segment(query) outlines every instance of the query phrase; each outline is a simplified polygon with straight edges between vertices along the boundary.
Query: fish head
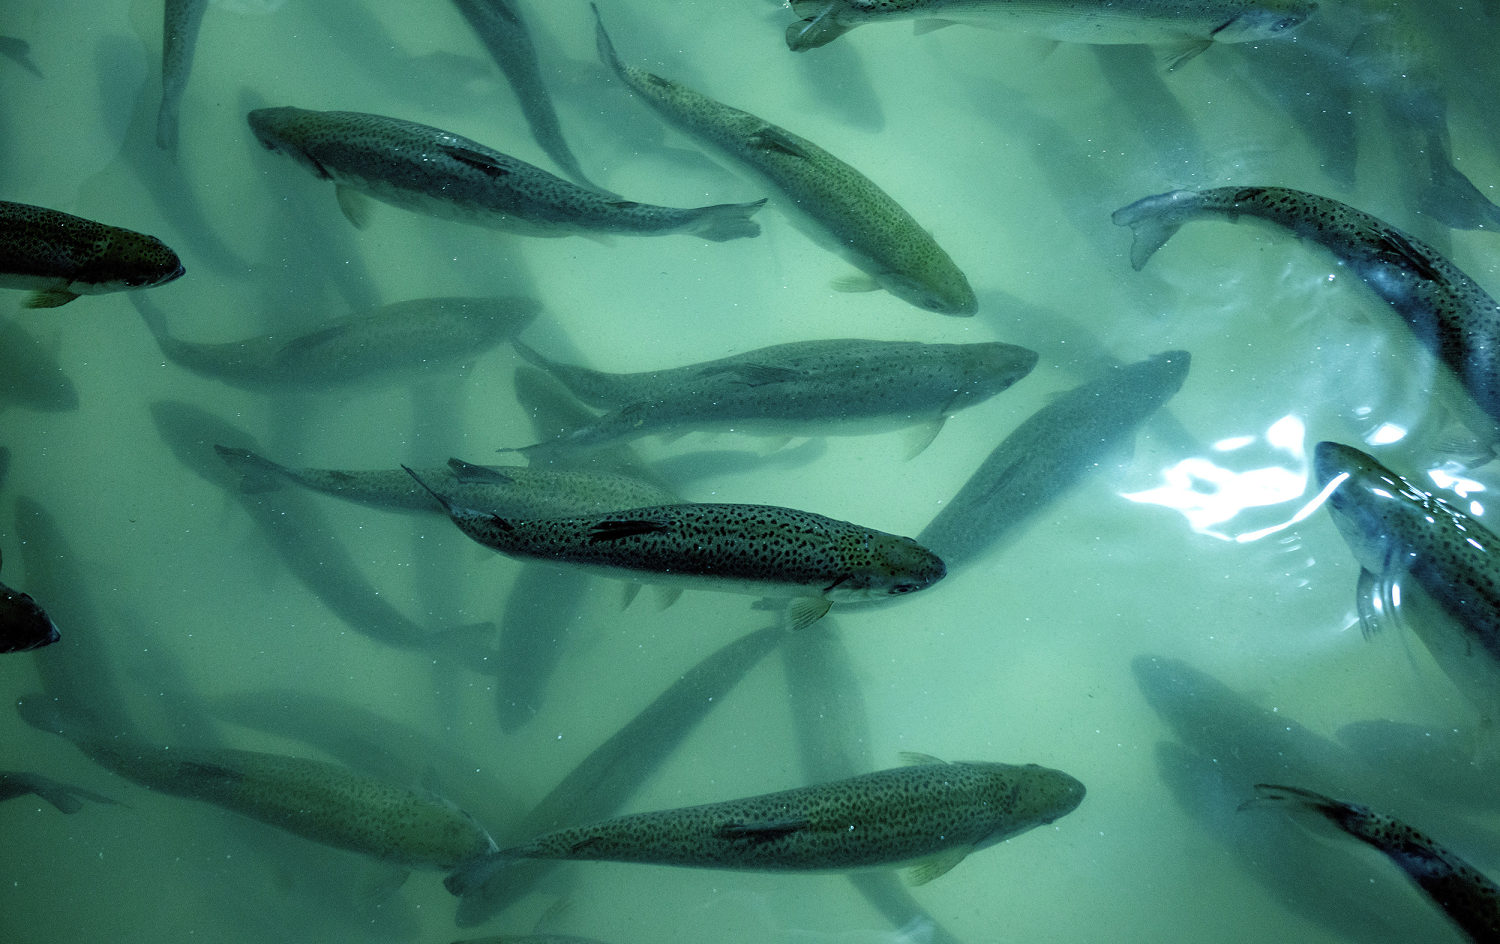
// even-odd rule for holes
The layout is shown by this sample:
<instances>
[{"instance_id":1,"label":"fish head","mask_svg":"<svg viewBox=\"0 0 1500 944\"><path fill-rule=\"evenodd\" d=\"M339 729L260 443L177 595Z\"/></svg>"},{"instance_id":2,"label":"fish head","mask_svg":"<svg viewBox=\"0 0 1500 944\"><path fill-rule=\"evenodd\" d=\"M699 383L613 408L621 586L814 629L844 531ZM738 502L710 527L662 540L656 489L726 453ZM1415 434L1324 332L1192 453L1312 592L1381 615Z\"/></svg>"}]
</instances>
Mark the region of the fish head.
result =
<instances>
[{"instance_id":1,"label":"fish head","mask_svg":"<svg viewBox=\"0 0 1500 944\"><path fill-rule=\"evenodd\" d=\"M176 253L160 240L152 236L127 230L115 230L101 238L88 264L81 268L80 278L107 290L137 289L162 285L183 276L185 269Z\"/></svg>"},{"instance_id":2,"label":"fish head","mask_svg":"<svg viewBox=\"0 0 1500 944\"><path fill-rule=\"evenodd\" d=\"M904 595L928 588L946 575L946 565L938 556L910 538L873 531L849 556L856 564L822 595L833 602L864 601Z\"/></svg>"},{"instance_id":3,"label":"fish head","mask_svg":"<svg viewBox=\"0 0 1500 944\"><path fill-rule=\"evenodd\" d=\"M1308 0L1270 0L1250 7L1230 19L1213 31L1212 38L1215 42L1231 43L1260 41L1285 35L1309 18L1317 8L1317 4Z\"/></svg>"},{"instance_id":4,"label":"fish head","mask_svg":"<svg viewBox=\"0 0 1500 944\"><path fill-rule=\"evenodd\" d=\"M1457 516L1453 509L1385 467L1373 457L1353 447L1334 442L1320 442L1314 450L1314 470L1320 484L1327 493L1326 502L1335 524L1362 567L1376 575L1391 575L1400 570L1401 561L1393 557L1401 545L1400 534L1413 528L1419 529L1435 515Z\"/></svg>"},{"instance_id":5,"label":"fish head","mask_svg":"<svg viewBox=\"0 0 1500 944\"><path fill-rule=\"evenodd\" d=\"M19 652L43 647L56 642L61 638L57 627L30 595L0 583L0 652Z\"/></svg>"},{"instance_id":6,"label":"fish head","mask_svg":"<svg viewBox=\"0 0 1500 944\"><path fill-rule=\"evenodd\" d=\"M995 763L976 764L984 770L979 789L986 807L995 813L997 828L976 847L983 848L1038 826L1050 823L1070 813L1080 805L1086 794L1086 789L1080 781L1065 772L1035 764L1015 765Z\"/></svg>"},{"instance_id":7,"label":"fish head","mask_svg":"<svg viewBox=\"0 0 1500 944\"><path fill-rule=\"evenodd\" d=\"M251 110L247 115L247 121L258 142L268 151L283 154L304 165L321 178L330 180L331 176L309 151L309 143L317 132L320 117L328 113L318 112L287 106Z\"/></svg>"},{"instance_id":8,"label":"fish head","mask_svg":"<svg viewBox=\"0 0 1500 944\"><path fill-rule=\"evenodd\" d=\"M940 259L913 274L898 272L883 272L875 280L883 289L917 307L937 313L956 316L972 316L978 311L978 300L966 277L944 254Z\"/></svg>"},{"instance_id":9,"label":"fish head","mask_svg":"<svg viewBox=\"0 0 1500 944\"><path fill-rule=\"evenodd\" d=\"M963 376L969 382L956 393L955 401L970 400L978 401L1005 390L1031 372L1039 360L1038 352L1026 348L999 342L985 342L962 345Z\"/></svg>"}]
</instances>

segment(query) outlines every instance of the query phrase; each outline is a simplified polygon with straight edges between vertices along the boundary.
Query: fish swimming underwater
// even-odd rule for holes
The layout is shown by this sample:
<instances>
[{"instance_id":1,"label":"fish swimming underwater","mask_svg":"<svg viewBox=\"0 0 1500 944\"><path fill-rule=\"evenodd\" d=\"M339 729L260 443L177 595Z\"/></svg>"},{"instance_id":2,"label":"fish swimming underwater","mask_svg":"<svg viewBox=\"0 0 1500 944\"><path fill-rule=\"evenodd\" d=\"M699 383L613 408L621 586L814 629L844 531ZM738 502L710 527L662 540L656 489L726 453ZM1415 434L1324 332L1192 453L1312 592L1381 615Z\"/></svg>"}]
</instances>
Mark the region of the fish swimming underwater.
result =
<instances>
[{"instance_id":1,"label":"fish swimming underwater","mask_svg":"<svg viewBox=\"0 0 1500 944\"><path fill-rule=\"evenodd\" d=\"M451 297L413 299L331 319L321 328L297 337L274 334L221 343L194 343L170 335L163 313L142 299L134 300L166 359L197 374L245 389L285 388L326 389L358 383L398 382L467 364L484 351L524 328L540 309L534 300L518 297Z\"/></svg>"},{"instance_id":2,"label":"fish swimming underwater","mask_svg":"<svg viewBox=\"0 0 1500 944\"><path fill-rule=\"evenodd\" d=\"M1489 416L1500 421L1500 306L1480 286L1430 246L1375 217L1327 197L1281 187L1226 187L1197 191L1180 190L1144 198L1113 213L1114 223L1131 228L1134 236L1130 260L1137 271L1187 221L1217 217L1233 222L1243 217L1266 221L1325 247L1403 318L1418 340L1452 371L1466 391Z\"/></svg>"},{"instance_id":3,"label":"fish swimming underwater","mask_svg":"<svg viewBox=\"0 0 1500 944\"><path fill-rule=\"evenodd\" d=\"M537 858L628 862L730 870L818 872L913 866L912 881L918 885L942 875L974 851L1054 821L1075 809L1084 799L1085 786L1066 773L1036 765L965 762L946 763L923 755L911 755L912 765L821 784L725 802L622 816L592 825L558 830L475 861L444 880L449 890L461 896L516 860Z\"/></svg>"},{"instance_id":4,"label":"fish swimming underwater","mask_svg":"<svg viewBox=\"0 0 1500 944\"><path fill-rule=\"evenodd\" d=\"M478 466L454 458L445 466L416 470L419 478L457 505L507 517L532 518L564 517L676 502L677 498L665 489L618 474L510 466ZM223 460L244 474L241 490L253 494L290 484L378 509L442 513L444 508L404 470L343 470L284 467L246 449L214 446Z\"/></svg>"},{"instance_id":5,"label":"fish swimming underwater","mask_svg":"<svg viewBox=\"0 0 1500 944\"><path fill-rule=\"evenodd\" d=\"M790 508L759 505L704 503L649 506L599 515L543 519L514 519L458 506L429 488L461 530L475 541L507 555L583 565L603 575L637 582L674 584L781 599L792 598L791 624L798 629L820 619L834 603L901 595L925 589L945 576L944 562L911 539ZM427 487L414 471L412 477Z\"/></svg>"},{"instance_id":6,"label":"fish swimming underwater","mask_svg":"<svg viewBox=\"0 0 1500 944\"><path fill-rule=\"evenodd\" d=\"M154 791L209 803L325 845L348 850L382 861L408 867L451 869L496 849L495 843L470 815L435 794L390 783L337 764L278 754L232 749L171 748L96 734L59 713L44 696L34 695L21 700L21 715L36 728L65 736L93 761L121 776Z\"/></svg>"},{"instance_id":7,"label":"fish swimming underwater","mask_svg":"<svg viewBox=\"0 0 1500 944\"><path fill-rule=\"evenodd\" d=\"M0 770L0 802L26 795L34 795L47 802L62 813L70 814L82 809L84 799L103 804L113 805L117 802L100 794L34 773Z\"/></svg>"},{"instance_id":8,"label":"fish swimming underwater","mask_svg":"<svg viewBox=\"0 0 1500 944\"><path fill-rule=\"evenodd\" d=\"M1377 849L1403 870L1467 937L1479 944L1492 944L1500 939L1500 886L1431 838L1400 821L1361 805L1338 800L1309 790L1269 784L1255 784L1256 797L1240 808L1277 804L1318 814L1351 836Z\"/></svg>"},{"instance_id":9,"label":"fish swimming underwater","mask_svg":"<svg viewBox=\"0 0 1500 944\"><path fill-rule=\"evenodd\" d=\"M201 23L210 0L166 0L164 5L162 59L162 98L159 106L156 139L158 147L164 150L175 152L178 144L180 107L191 70Z\"/></svg>"},{"instance_id":10,"label":"fish swimming underwater","mask_svg":"<svg viewBox=\"0 0 1500 944\"><path fill-rule=\"evenodd\" d=\"M856 169L806 139L751 114L720 103L682 85L624 63L617 56L596 9L598 54L617 76L667 122L694 139L726 155L780 195L776 203L809 238L843 257L867 276L863 281L843 285L854 290L883 289L919 308L948 315L969 316L977 312L978 301L966 277L936 241L903 207Z\"/></svg>"},{"instance_id":11,"label":"fish swimming underwater","mask_svg":"<svg viewBox=\"0 0 1500 944\"><path fill-rule=\"evenodd\" d=\"M1314 466L1319 484L1331 490L1326 501L1334 522L1360 564L1359 603L1367 633L1379 628L1375 610L1392 608L1391 586L1408 576L1442 607L1452 619L1411 620L1412 626L1439 665L1490 720L1500 720L1500 612L1500 539L1479 521L1384 467L1370 455L1340 443L1320 442L1315 449Z\"/></svg>"},{"instance_id":12,"label":"fish swimming underwater","mask_svg":"<svg viewBox=\"0 0 1500 944\"><path fill-rule=\"evenodd\" d=\"M53 644L61 638L59 630L41 607L27 594L0 582L0 653L12 653L32 650Z\"/></svg>"},{"instance_id":13,"label":"fish swimming underwater","mask_svg":"<svg viewBox=\"0 0 1500 944\"><path fill-rule=\"evenodd\" d=\"M0 287L33 291L22 304L29 308L49 308L63 305L82 295L101 294L159 286L184 275L184 268L176 253L155 237L89 220L52 209L0 200Z\"/></svg>"},{"instance_id":14,"label":"fish swimming underwater","mask_svg":"<svg viewBox=\"0 0 1500 944\"><path fill-rule=\"evenodd\" d=\"M616 375L551 361L517 340L512 343L524 358L552 374L582 400L612 410L590 423L566 432L555 442L542 443L522 451L596 447L639 436L688 430L731 430L782 435L807 435L870 432L922 424L922 448L935 437L949 415L998 394L1028 374L1039 358L1035 351L1003 343L941 344L840 339L782 344L686 367Z\"/></svg>"},{"instance_id":15,"label":"fish swimming underwater","mask_svg":"<svg viewBox=\"0 0 1500 944\"><path fill-rule=\"evenodd\" d=\"M373 114L280 107L251 110L247 120L260 143L269 150L285 154L320 178L334 181L341 209L356 226L364 225L365 211L358 199L360 193L409 211L530 236L690 234L714 242L757 236L761 227L750 218L766 201L682 209L638 203L579 186L466 138L429 126Z\"/></svg>"},{"instance_id":16,"label":"fish swimming underwater","mask_svg":"<svg viewBox=\"0 0 1500 944\"><path fill-rule=\"evenodd\" d=\"M787 47L797 52L823 46L859 25L900 20L917 20L918 31L959 23L1020 31L1063 42L1099 44L1171 43L1179 49L1172 58L1174 68L1216 43L1257 42L1285 35L1316 11L1311 0L1071 0L789 0L793 14L802 18L786 28Z\"/></svg>"}]
</instances>

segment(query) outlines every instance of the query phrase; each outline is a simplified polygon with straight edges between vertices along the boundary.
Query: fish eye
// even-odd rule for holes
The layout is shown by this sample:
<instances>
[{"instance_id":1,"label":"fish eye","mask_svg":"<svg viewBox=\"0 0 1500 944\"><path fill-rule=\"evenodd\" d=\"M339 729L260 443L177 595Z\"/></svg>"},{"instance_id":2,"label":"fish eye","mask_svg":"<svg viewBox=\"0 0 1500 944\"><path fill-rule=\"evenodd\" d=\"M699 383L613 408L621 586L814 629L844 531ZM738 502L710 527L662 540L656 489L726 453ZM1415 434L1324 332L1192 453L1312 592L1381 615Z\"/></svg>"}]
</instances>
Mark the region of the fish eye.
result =
<instances>
[{"instance_id":1,"label":"fish eye","mask_svg":"<svg viewBox=\"0 0 1500 944\"><path fill-rule=\"evenodd\" d=\"M908 593L918 589L917 585L907 584L899 584L894 586L888 591L890 595L896 595Z\"/></svg>"}]
</instances>

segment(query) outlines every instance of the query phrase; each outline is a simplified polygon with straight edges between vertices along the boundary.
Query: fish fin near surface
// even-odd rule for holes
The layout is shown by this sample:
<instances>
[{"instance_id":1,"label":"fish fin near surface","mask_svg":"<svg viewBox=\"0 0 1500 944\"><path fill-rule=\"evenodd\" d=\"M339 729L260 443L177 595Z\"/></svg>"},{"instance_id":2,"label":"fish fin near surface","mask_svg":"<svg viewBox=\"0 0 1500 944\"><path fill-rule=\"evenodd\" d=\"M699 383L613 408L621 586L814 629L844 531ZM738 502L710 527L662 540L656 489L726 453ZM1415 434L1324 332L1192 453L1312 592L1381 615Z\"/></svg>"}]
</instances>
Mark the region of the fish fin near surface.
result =
<instances>
[{"instance_id":1,"label":"fish fin near surface","mask_svg":"<svg viewBox=\"0 0 1500 944\"><path fill-rule=\"evenodd\" d=\"M920 752L902 751L897 756L903 766L919 766L942 765L949 763L933 755Z\"/></svg>"},{"instance_id":2,"label":"fish fin near surface","mask_svg":"<svg viewBox=\"0 0 1500 944\"><path fill-rule=\"evenodd\" d=\"M67 304L80 296L76 293L70 292L64 289L49 289L36 291L28 295L23 302L23 307L30 309L54 308Z\"/></svg>"},{"instance_id":3,"label":"fish fin near surface","mask_svg":"<svg viewBox=\"0 0 1500 944\"><path fill-rule=\"evenodd\" d=\"M1130 228L1133 236L1130 259L1132 268L1136 271L1142 270L1153 254L1176 233L1183 222L1179 219L1173 219L1159 197L1146 197L1114 212L1111 217L1112 223Z\"/></svg>"},{"instance_id":4,"label":"fish fin near surface","mask_svg":"<svg viewBox=\"0 0 1500 944\"><path fill-rule=\"evenodd\" d=\"M631 582L626 582L622 584L622 590L621 609L626 609L630 607L639 594L643 585L639 583Z\"/></svg>"},{"instance_id":5,"label":"fish fin near surface","mask_svg":"<svg viewBox=\"0 0 1500 944\"><path fill-rule=\"evenodd\" d=\"M716 830L716 837L728 841L745 840L753 842L768 842L807 829L810 824L806 819L744 823L728 823L721 826Z\"/></svg>"},{"instance_id":6,"label":"fish fin near surface","mask_svg":"<svg viewBox=\"0 0 1500 944\"><path fill-rule=\"evenodd\" d=\"M1357 582L1356 600L1362 634L1368 640L1378 635L1393 621L1398 619L1396 602L1397 594L1395 581L1385 579L1367 569L1362 569Z\"/></svg>"},{"instance_id":7,"label":"fish fin near surface","mask_svg":"<svg viewBox=\"0 0 1500 944\"><path fill-rule=\"evenodd\" d=\"M761 233L761 225L750 217L767 203L767 197L754 202L738 204L723 204L699 208L688 232L709 241L721 242L742 238L753 238Z\"/></svg>"},{"instance_id":8,"label":"fish fin near surface","mask_svg":"<svg viewBox=\"0 0 1500 944\"><path fill-rule=\"evenodd\" d=\"M433 489L410 467L402 463L401 468L405 471L440 504L446 513L451 517L455 517L456 509L448 499ZM492 516L497 521L504 521L498 516Z\"/></svg>"},{"instance_id":9,"label":"fish fin near surface","mask_svg":"<svg viewBox=\"0 0 1500 944\"><path fill-rule=\"evenodd\" d=\"M516 860L514 856L501 852L491 852L482 854L455 868L443 881L445 888L455 896L464 897L482 889L495 879L504 868Z\"/></svg>"},{"instance_id":10,"label":"fish fin near surface","mask_svg":"<svg viewBox=\"0 0 1500 944\"><path fill-rule=\"evenodd\" d=\"M857 273L834 278L830 283L832 290L843 293L862 293L879 291L884 288L874 277L865 273Z\"/></svg>"},{"instance_id":11,"label":"fish fin near surface","mask_svg":"<svg viewBox=\"0 0 1500 944\"><path fill-rule=\"evenodd\" d=\"M612 519L598 522L589 530L589 543L596 543L619 540L639 535L668 532L672 529L669 523L656 520L642 519Z\"/></svg>"},{"instance_id":12,"label":"fish fin near surface","mask_svg":"<svg viewBox=\"0 0 1500 944\"><path fill-rule=\"evenodd\" d=\"M789 0L793 14L802 18L786 27L785 40L789 49L799 52L825 45L852 29L852 25L845 24L834 16L838 9L847 5L843 0Z\"/></svg>"},{"instance_id":13,"label":"fish fin near surface","mask_svg":"<svg viewBox=\"0 0 1500 944\"><path fill-rule=\"evenodd\" d=\"M1169 72L1174 71L1204 52L1213 45L1212 40L1202 39L1185 41L1183 43L1170 46L1167 50L1165 70Z\"/></svg>"},{"instance_id":14,"label":"fish fin near surface","mask_svg":"<svg viewBox=\"0 0 1500 944\"><path fill-rule=\"evenodd\" d=\"M370 214L369 200L365 195L350 187L340 184L335 184L335 194L338 205L343 214L356 229L364 229L368 225Z\"/></svg>"},{"instance_id":15,"label":"fish fin near surface","mask_svg":"<svg viewBox=\"0 0 1500 944\"><path fill-rule=\"evenodd\" d=\"M935 419L919 426L909 428L906 459L910 460L915 458L927 449L941 431L946 421L946 416L940 416Z\"/></svg>"},{"instance_id":16,"label":"fish fin near surface","mask_svg":"<svg viewBox=\"0 0 1500 944\"><path fill-rule=\"evenodd\" d=\"M791 630L802 630L823 618L831 610L832 603L824 598L796 598L788 605L788 615Z\"/></svg>"},{"instance_id":17,"label":"fish fin near surface","mask_svg":"<svg viewBox=\"0 0 1500 944\"><path fill-rule=\"evenodd\" d=\"M236 448L215 444L213 448L223 461L241 474L240 491L246 494L258 494L283 488L286 483L285 477L287 469L247 449Z\"/></svg>"},{"instance_id":18,"label":"fish fin near surface","mask_svg":"<svg viewBox=\"0 0 1500 944\"><path fill-rule=\"evenodd\" d=\"M920 861L905 871L905 877L908 884L914 886L926 884L946 873L965 859L974 847L969 845L964 845L943 851Z\"/></svg>"},{"instance_id":19,"label":"fish fin near surface","mask_svg":"<svg viewBox=\"0 0 1500 944\"><path fill-rule=\"evenodd\" d=\"M450 456L447 464L457 480L465 484L481 483L485 484L508 485L514 483L515 478L499 468L475 464Z\"/></svg>"},{"instance_id":20,"label":"fish fin near surface","mask_svg":"<svg viewBox=\"0 0 1500 944\"><path fill-rule=\"evenodd\" d=\"M676 586L664 586L658 585L656 589L658 611L668 609L676 603L683 593L683 588Z\"/></svg>"}]
</instances>

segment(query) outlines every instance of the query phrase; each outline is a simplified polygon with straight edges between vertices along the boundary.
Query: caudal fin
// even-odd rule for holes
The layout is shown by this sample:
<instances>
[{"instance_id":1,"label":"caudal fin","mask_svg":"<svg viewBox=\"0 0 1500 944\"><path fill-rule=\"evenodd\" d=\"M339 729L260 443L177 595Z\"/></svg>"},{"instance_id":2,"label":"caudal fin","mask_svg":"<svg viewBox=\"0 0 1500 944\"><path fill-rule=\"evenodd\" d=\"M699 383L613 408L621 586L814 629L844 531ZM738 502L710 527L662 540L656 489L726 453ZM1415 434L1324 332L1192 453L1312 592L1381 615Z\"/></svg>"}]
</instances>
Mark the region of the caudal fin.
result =
<instances>
[{"instance_id":1,"label":"caudal fin","mask_svg":"<svg viewBox=\"0 0 1500 944\"><path fill-rule=\"evenodd\" d=\"M1132 231L1131 266L1137 271L1141 270L1154 253L1178 230L1184 221L1184 200L1198 196L1190 191L1175 191L1168 193L1148 196L1114 212L1111 218L1116 225L1129 227Z\"/></svg>"},{"instance_id":2,"label":"caudal fin","mask_svg":"<svg viewBox=\"0 0 1500 944\"><path fill-rule=\"evenodd\" d=\"M505 867L516 859L503 852L494 852L479 856L458 867L444 879L444 886L455 896L464 897L481 890L494 880Z\"/></svg>"},{"instance_id":3,"label":"caudal fin","mask_svg":"<svg viewBox=\"0 0 1500 944\"><path fill-rule=\"evenodd\" d=\"M790 4L793 14L803 18L786 27L785 39L789 49L799 52L825 45L852 29L854 24L847 24L839 20L835 15L839 9L848 6L843 0L791 0Z\"/></svg>"},{"instance_id":4,"label":"caudal fin","mask_svg":"<svg viewBox=\"0 0 1500 944\"><path fill-rule=\"evenodd\" d=\"M224 462L242 475L240 486L242 492L249 494L256 494L279 489L285 486L288 470L281 466L247 449L236 448L215 444L214 449Z\"/></svg>"},{"instance_id":5,"label":"caudal fin","mask_svg":"<svg viewBox=\"0 0 1500 944\"><path fill-rule=\"evenodd\" d=\"M767 203L766 197L751 203L718 205L700 208L697 212L693 226L686 231L710 241L718 242L758 236L761 230L759 223L751 219L752 215Z\"/></svg>"}]
</instances>

